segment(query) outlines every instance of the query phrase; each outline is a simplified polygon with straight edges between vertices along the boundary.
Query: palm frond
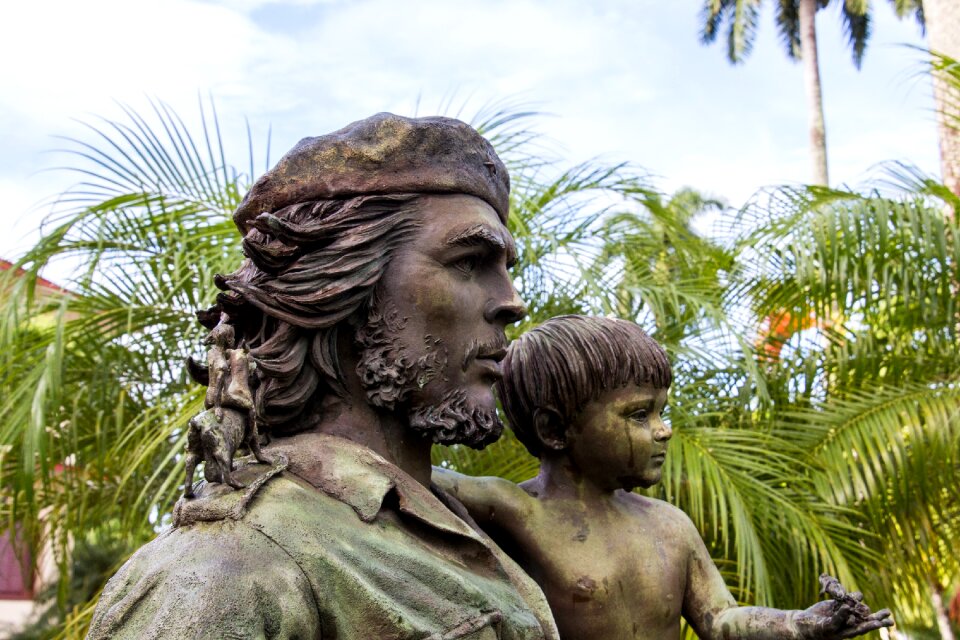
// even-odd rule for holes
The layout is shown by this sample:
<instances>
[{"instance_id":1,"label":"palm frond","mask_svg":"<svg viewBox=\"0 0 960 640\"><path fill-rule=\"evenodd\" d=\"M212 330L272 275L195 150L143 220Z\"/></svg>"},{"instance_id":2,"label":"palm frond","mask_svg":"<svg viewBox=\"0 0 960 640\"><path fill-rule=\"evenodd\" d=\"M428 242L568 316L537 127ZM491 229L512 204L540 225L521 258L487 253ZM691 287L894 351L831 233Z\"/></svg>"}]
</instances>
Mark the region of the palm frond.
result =
<instances>
[{"instance_id":1,"label":"palm frond","mask_svg":"<svg viewBox=\"0 0 960 640\"><path fill-rule=\"evenodd\" d=\"M841 10L843 29L847 42L852 54L853 63L858 70L861 68L863 56L866 46L871 34L871 23L870 6L868 0L845 0L842 5Z\"/></svg>"},{"instance_id":2,"label":"palm frond","mask_svg":"<svg viewBox=\"0 0 960 640\"><path fill-rule=\"evenodd\" d=\"M790 60L799 60L801 56L800 23L799 14L799 3L794 0L777 0L775 21L780 40Z\"/></svg>"},{"instance_id":3,"label":"palm frond","mask_svg":"<svg viewBox=\"0 0 960 640\"><path fill-rule=\"evenodd\" d=\"M742 62L751 52L755 38L759 19L759 0L708 0L704 4L701 14L702 25L701 40L704 44L714 42L721 31L726 28L727 54L728 60L735 64Z\"/></svg>"},{"instance_id":4,"label":"palm frond","mask_svg":"<svg viewBox=\"0 0 960 640\"><path fill-rule=\"evenodd\" d=\"M198 141L181 119L162 103L154 102L152 121L127 107L120 107L125 118L88 125L93 140L68 140L68 150L83 181L65 195L45 221L39 242L16 262L0 284L15 293L0 303L0 382L4 390L0 446L6 451L0 469L6 498L0 507L7 523L17 521L45 532L59 558L67 558L72 532L90 531L103 522L121 520L128 539L141 541L153 534L152 512L169 512L180 482L172 474L185 412L197 406L183 371L183 359L194 351L201 333L192 312L213 298L212 275L233 268L240 240L228 218L243 188L238 173L226 165L215 114L202 118L204 135ZM68 263L72 272L59 295L39 297L35 282L44 268ZM27 536L39 544L41 535Z\"/></svg>"}]
</instances>

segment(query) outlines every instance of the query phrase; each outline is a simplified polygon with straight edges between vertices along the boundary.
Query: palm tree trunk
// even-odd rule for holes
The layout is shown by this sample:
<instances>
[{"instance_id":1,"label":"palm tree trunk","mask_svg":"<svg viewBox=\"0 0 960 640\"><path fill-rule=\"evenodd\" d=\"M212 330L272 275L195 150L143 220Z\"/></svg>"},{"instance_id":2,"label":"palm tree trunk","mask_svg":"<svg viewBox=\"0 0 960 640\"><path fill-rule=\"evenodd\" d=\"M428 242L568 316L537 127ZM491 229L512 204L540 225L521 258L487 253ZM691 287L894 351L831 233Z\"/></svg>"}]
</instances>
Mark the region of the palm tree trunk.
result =
<instances>
[{"instance_id":1,"label":"palm tree trunk","mask_svg":"<svg viewBox=\"0 0 960 640\"><path fill-rule=\"evenodd\" d=\"M935 580L931 580L930 586L931 588L931 599L938 625L941 636L943 640L954 640L954 636L951 627L947 612L944 606L943 597L943 590L939 583Z\"/></svg>"},{"instance_id":2,"label":"palm tree trunk","mask_svg":"<svg viewBox=\"0 0 960 640\"><path fill-rule=\"evenodd\" d=\"M942 178L945 185L953 192L960 195L960 126L960 94L946 82L935 75L933 79L934 97L938 121ZM923 5L929 48L960 61L960 4L955 0L924 0Z\"/></svg>"},{"instance_id":3,"label":"palm tree trunk","mask_svg":"<svg viewBox=\"0 0 960 640\"><path fill-rule=\"evenodd\" d=\"M828 177L825 128L818 60L815 18L817 7L817 0L799 0L799 26L801 45L801 54L807 100L811 150L813 165L813 183L825 186L829 184ZM954 0L943 0L948 3Z\"/></svg>"}]
</instances>

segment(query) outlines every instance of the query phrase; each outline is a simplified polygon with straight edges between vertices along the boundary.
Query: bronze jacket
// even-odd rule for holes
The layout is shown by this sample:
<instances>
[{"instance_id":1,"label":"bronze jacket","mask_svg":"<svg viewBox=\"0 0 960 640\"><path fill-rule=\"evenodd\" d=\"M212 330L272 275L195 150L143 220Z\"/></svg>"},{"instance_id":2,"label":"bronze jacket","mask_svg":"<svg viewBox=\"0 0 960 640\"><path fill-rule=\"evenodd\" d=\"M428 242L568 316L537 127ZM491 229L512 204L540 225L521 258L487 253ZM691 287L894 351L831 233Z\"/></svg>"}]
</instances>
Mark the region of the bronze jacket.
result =
<instances>
[{"instance_id":1,"label":"bronze jacket","mask_svg":"<svg viewBox=\"0 0 960 640\"><path fill-rule=\"evenodd\" d=\"M488 538L474 526L460 503L436 490L432 492L370 450L345 439L316 434L303 434L282 440L268 450L279 462L271 469L263 465L248 465L236 473L249 486L239 492L218 484L205 485L195 500L179 502L174 513L174 527L138 551L108 583L96 608L88 639L125 638L220 638L448 640L554 640L559 638L546 601L538 586Z\"/></svg>"}]
</instances>

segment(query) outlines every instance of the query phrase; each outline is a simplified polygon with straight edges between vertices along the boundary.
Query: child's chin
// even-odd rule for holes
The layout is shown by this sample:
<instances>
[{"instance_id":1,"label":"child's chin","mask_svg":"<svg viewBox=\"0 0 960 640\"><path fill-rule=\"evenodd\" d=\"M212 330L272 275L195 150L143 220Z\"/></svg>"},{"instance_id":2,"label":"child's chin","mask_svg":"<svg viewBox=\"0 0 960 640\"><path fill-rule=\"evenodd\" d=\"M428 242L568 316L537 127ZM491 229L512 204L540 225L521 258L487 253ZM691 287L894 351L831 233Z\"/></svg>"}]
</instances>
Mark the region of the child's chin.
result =
<instances>
[{"instance_id":1,"label":"child's chin","mask_svg":"<svg viewBox=\"0 0 960 640\"><path fill-rule=\"evenodd\" d=\"M634 477L620 478L621 488L626 491L631 491L635 489L647 489L657 484L660 480L660 473L657 473L655 477Z\"/></svg>"}]
</instances>

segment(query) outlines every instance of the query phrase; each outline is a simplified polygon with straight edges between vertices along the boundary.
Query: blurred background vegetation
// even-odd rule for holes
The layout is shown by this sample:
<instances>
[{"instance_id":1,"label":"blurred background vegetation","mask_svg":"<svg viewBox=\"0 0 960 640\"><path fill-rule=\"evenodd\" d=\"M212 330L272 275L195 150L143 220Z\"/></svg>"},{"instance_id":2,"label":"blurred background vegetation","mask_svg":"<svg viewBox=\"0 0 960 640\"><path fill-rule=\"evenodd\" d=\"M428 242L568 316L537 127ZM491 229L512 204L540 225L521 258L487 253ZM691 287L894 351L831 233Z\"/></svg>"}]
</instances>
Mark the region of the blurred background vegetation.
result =
<instances>
[{"instance_id":1,"label":"blurred background vegetation","mask_svg":"<svg viewBox=\"0 0 960 640\"><path fill-rule=\"evenodd\" d=\"M519 245L516 284L531 311L514 335L560 313L609 314L636 320L668 349L676 371L669 412L675 435L662 484L649 492L680 506L695 521L736 597L743 602L790 607L805 607L817 598L817 574L829 571L877 605L893 607L899 630L913 637L948 637L958 622L960 569L960 307L960 243L957 190L904 164L891 164L875 183L854 191L815 186L767 189L736 210L690 188L665 195L634 167L592 161L568 167L552 159L535 131L536 113L514 104L485 107L472 119L508 163L514 185L509 226ZM185 375L184 359L200 353L203 331L193 313L215 299L214 274L232 272L240 260L240 239L229 217L250 183L270 164L251 134L244 163L229 161L212 104L200 104L199 126L189 126L160 101L143 111L125 109L122 117L90 126L88 138L68 141L82 182L60 198L37 243L3 276L0 306L0 518L33 553L51 548L60 579L38 595L39 619L20 638L82 637L99 589L132 551L156 535L180 494L186 421L202 406L202 390ZM461 447L435 448L435 461L466 473L522 480L536 474L536 463L510 435L481 453ZM70 264L73 275L58 295L38 295L36 278L52 264ZM960 66L938 55L933 63L939 81L960 96ZM956 104L941 109L956 134Z\"/></svg>"}]
</instances>

